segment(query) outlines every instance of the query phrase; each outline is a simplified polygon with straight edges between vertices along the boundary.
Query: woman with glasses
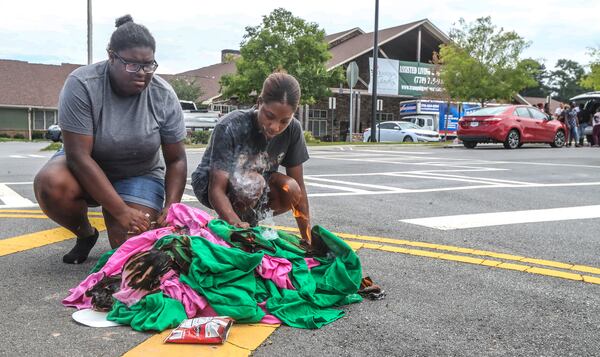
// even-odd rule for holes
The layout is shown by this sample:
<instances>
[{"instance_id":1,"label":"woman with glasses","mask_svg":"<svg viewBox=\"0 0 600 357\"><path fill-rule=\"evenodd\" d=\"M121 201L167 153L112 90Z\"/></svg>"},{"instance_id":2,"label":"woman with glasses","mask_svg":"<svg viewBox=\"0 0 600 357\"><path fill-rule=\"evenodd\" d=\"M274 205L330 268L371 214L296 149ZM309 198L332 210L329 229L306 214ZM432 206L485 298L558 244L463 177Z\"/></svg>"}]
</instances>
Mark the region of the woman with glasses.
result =
<instances>
[{"instance_id":1,"label":"woman with glasses","mask_svg":"<svg viewBox=\"0 0 600 357\"><path fill-rule=\"evenodd\" d=\"M77 239L74 248L62 258L65 263L78 264L84 262L98 237L98 232L88 221L88 207L101 206L111 247L118 247L130 236L148 230L154 223L161 225L164 221L168 207L181 199L186 181L187 168L184 141L186 134L181 107L174 91L166 81L153 74L158 66L155 60L155 40L146 27L133 22L132 16L126 15L116 20L116 28L108 44L108 60L78 68L68 76L59 98L59 124L62 130L64 149L59 150L35 176L34 189L39 205L47 216L76 235ZM164 161L159 157L162 150Z\"/></svg>"}]
</instances>

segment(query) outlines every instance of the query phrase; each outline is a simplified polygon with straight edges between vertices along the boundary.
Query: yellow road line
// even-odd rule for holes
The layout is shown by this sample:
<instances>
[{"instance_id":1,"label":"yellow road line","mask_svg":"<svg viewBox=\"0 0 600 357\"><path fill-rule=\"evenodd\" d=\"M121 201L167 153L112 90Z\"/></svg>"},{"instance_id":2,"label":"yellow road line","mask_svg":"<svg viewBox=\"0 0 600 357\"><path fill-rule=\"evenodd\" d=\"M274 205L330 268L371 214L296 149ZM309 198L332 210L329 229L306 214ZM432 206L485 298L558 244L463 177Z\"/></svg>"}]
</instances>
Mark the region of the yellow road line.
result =
<instances>
[{"instance_id":1,"label":"yellow road line","mask_svg":"<svg viewBox=\"0 0 600 357\"><path fill-rule=\"evenodd\" d=\"M18 213L33 214L37 214L45 216L42 210L35 210L15 209L0 209L0 214L11 213ZM95 216L102 216L102 212L90 211L89 210L88 215Z\"/></svg>"},{"instance_id":2,"label":"yellow road line","mask_svg":"<svg viewBox=\"0 0 600 357\"><path fill-rule=\"evenodd\" d=\"M341 233L333 233L342 238L352 239L346 242L355 250L365 248L410 255L419 256L498 268L500 269L513 270L534 274L579 281L600 285L600 278L572 272L571 271L583 272L600 275L600 268L565 263L501 253L480 250L428 243L369 236ZM489 257L522 263L527 263L568 270L568 272L522 264L511 263L470 256L450 254L427 250L420 250L386 245L358 242L353 241L356 240L384 243L390 243L415 247L426 248L441 251L448 251L477 256ZM275 226L276 229L294 232L298 232L297 228L281 226Z\"/></svg>"},{"instance_id":3,"label":"yellow road line","mask_svg":"<svg viewBox=\"0 0 600 357\"><path fill-rule=\"evenodd\" d=\"M3 256L55 243L74 238L76 237L71 232L66 229L61 227L15 237L0 240L0 256ZM104 220L100 218L90 218L90 221L95 228L99 231L106 230Z\"/></svg>"},{"instance_id":4,"label":"yellow road line","mask_svg":"<svg viewBox=\"0 0 600 357\"><path fill-rule=\"evenodd\" d=\"M168 344L162 343L171 331L170 329L149 338L123 355L125 357L137 357L156 356L167 357L172 356L176 357L189 356L221 356L244 357L248 356L262 344L276 329L280 325L252 324L234 324L231 330L228 338L225 344L216 346L212 345L178 344Z\"/></svg>"}]
</instances>

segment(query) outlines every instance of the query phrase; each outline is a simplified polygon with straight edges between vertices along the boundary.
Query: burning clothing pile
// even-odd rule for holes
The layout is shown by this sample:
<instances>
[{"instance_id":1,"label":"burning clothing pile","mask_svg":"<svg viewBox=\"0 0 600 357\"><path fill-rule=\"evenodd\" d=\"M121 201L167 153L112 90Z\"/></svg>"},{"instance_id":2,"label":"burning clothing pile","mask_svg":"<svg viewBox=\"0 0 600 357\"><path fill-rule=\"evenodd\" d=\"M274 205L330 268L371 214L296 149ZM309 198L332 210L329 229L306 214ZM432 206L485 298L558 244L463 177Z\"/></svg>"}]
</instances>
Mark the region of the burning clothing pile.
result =
<instances>
[{"instance_id":1,"label":"burning clothing pile","mask_svg":"<svg viewBox=\"0 0 600 357\"><path fill-rule=\"evenodd\" d=\"M167 219L171 226L153 230L127 240L121 247L105 254L84 281L70 291L70 295L62 301L65 306L108 311L107 319L122 324L127 324L138 331L151 330L160 331L178 326L183 320L196 317L229 316L239 323L280 323L299 328L319 328L342 317L345 311L333 308L363 300L358 293L362 277L360 260L348 245L339 238L322 227L316 226L312 229L313 240L321 242L319 249L307 249L297 236L278 230L274 238L269 228L259 226L248 229L236 228L221 220L213 219L204 211L181 204L171 206Z\"/></svg>"}]
</instances>

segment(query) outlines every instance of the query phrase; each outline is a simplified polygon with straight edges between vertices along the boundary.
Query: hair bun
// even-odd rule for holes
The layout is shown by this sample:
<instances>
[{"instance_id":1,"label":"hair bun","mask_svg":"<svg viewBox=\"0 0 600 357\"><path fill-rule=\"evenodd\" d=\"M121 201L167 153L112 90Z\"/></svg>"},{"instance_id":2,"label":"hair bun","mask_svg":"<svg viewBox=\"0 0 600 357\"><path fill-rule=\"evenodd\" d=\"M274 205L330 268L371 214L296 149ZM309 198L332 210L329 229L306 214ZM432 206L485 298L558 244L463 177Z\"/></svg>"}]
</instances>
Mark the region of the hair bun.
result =
<instances>
[{"instance_id":1,"label":"hair bun","mask_svg":"<svg viewBox=\"0 0 600 357\"><path fill-rule=\"evenodd\" d=\"M116 19L115 23L115 27L120 27L120 26L129 22L133 22L133 17L132 19L131 15L127 14L128 15L125 15Z\"/></svg>"}]
</instances>

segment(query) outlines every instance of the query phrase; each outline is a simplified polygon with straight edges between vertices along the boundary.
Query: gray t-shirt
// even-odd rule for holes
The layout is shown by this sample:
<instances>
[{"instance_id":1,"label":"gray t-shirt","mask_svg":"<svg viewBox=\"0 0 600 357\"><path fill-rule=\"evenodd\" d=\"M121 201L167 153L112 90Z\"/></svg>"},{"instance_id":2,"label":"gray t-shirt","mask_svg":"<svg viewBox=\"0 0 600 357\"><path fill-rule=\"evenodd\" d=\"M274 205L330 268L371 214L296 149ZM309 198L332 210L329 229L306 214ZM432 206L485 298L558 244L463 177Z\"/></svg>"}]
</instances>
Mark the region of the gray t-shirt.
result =
<instances>
[{"instance_id":1,"label":"gray t-shirt","mask_svg":"<svg viewBox=\"0 0 600 357\"><path fill-rule=\"evenodd\" d=\"M203 204L207 204L207 194L210 169L219 169L227 172L231 175L235 173L243 173L252 170L260 173L266 178L272 173L278 170L279 165L286 167L294 167L307 161L309 157L300 123L297 119L293 119L287 128L280 134L269 141L258 129L255 110L240 110L229 113L215 126L209 143L199 165L192 175L192 185L196 194Z\"/></svg>"},{"instance_id":2,"label":"gray t-shirt","mask_svg":"<svg viewBox=\"0 0 600 357\"><path fill-rule=\"evenodd\" d=\"M181 106L173 89L164 79L154 75L149 85L140 94L127 97L117 95L111 88L107 60L98 63L78 68L69 75L60 94L58 110L58 119L61 130L94 137L92 156L110 180L146 175L158 178L164 178L164 163L160 154L161 143L176 143L185 139L186 133Z\"/></svg>"}]
</instances>

